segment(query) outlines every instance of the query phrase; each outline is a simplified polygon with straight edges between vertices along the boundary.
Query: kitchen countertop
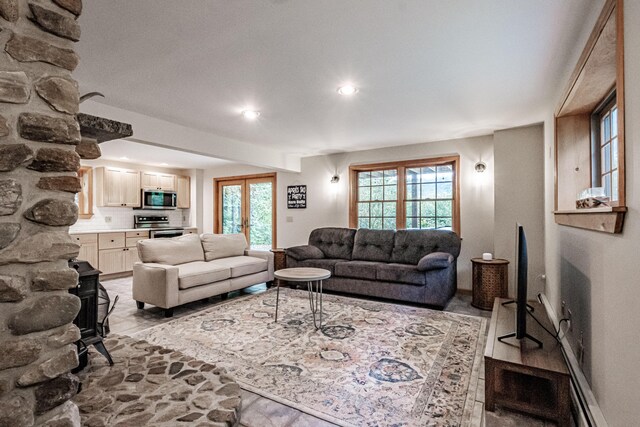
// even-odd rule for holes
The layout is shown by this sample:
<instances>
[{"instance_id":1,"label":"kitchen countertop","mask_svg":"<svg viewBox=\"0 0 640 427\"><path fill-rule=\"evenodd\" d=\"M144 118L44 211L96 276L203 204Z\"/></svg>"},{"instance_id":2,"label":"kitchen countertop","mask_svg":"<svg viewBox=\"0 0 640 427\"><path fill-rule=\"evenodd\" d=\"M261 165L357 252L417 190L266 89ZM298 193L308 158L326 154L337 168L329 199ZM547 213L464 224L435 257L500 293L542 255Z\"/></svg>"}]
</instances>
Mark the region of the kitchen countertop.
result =
<instances>
[{"instance_id":1,"label":"kitchen countertop","mask_svg":"<svg viewBox=\"0 0 640 427\"><path fill-rule=\"evenodd\" d=\"M126 229L112 229L90 230L81 230L77 231L69 230L69 234L73 235L86 234L113 233L122 232L146 231L151 229L140 229L128 228ZM197 229L197 227L185 226L176 226L176 228L184 228L185 230L192 229Z\"/></svg>"}]
</instances>

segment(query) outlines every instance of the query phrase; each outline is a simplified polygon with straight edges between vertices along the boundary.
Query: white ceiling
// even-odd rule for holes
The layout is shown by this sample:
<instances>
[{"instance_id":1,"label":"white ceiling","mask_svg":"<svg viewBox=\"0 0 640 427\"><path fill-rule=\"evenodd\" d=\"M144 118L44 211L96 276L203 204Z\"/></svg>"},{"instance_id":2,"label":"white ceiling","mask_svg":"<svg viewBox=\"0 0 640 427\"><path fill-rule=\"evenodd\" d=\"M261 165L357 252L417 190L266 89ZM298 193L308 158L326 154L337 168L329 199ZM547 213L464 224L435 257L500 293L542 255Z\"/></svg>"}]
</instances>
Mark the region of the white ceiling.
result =
<instances>
[{"instance_id":1,"label":"white ceiling","mask_svg":"<svg viewBox=\"0 0 640 427\"><path fill-rule=\"evenodd\" d=\"M544 119L567 61L587 13L597 0L269 0L183 0L94 0L85 3L81 18L82 38L77 47L82 60L75 74L83 92L100 91L107 96L100 102L241 141L267 146L293 154L307 155L399 145L490 133L494 130L528 124ZM336 87L349 80L361 89L355 97L345 98L336 93ZM245 122L238 113L249 105L263 112L256 122Z\"/></svg>"},{"instance_id":2,"label":"white ceiling","mask_svg":"<svg viewBox=\"0 0 640 427\"><path fill-rule=\"evenodd\" d=\"M231 162L211 157L194 154L187 152L152 146L131 141L119 139L101 143L100 146L102 152L101 159L114 160L120 162L134 163L158 167L188 169L196 168L201 169L211 169L225 165L231 164Z\"/></svg>"}]
</instances>

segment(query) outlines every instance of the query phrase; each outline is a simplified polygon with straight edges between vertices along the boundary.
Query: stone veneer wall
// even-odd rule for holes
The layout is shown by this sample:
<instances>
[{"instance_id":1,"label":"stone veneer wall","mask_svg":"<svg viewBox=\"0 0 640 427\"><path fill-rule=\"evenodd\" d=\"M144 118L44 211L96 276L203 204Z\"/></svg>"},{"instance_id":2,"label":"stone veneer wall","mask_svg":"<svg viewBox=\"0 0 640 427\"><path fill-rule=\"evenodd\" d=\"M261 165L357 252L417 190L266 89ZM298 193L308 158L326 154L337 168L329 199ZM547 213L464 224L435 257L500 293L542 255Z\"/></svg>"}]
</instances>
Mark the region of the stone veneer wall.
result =
<instances>
[{"instance_id":1,"label":"stone veneer wall","mask_svg":"<svg viewBox=\"0 0 640 427\"><path fill-rule=\"evenodd\" d=\"M82 141L76 117L79 102L77 83L70 77L79 62L72 45L81 35L76 20L82 9L81 0L0 0L0 426L57 425L80 425L77 407L68 400L76 394L78 379L69 372L78 362L75 345L80 333L72 323L80 307L80 301L67 290L77 284L78 274L67 266L67 260L77 255L79 248L68 236L68 228L78 217L73 195L81 189L76 173L82 153L100 154L94 141Z\"/></svg>"}]
</instances>

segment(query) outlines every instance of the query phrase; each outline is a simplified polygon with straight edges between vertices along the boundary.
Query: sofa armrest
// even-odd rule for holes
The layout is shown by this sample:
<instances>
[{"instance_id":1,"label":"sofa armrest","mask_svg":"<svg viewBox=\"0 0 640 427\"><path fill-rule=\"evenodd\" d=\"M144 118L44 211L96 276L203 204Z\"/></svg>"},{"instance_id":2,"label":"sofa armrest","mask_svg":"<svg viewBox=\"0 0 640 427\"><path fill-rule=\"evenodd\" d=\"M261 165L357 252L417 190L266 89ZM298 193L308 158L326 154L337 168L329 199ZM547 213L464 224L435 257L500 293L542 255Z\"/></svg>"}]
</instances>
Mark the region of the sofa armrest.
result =
<instances>
[{"instance_id":1,"label":"sofa armrest","mask_svg":"<svg viewBox=\"0 0 640 427\"><path fill-rule=\"evenodd\" d=\"M447 268L454 262L454 258L451 254L444 252L433 252L422 257L418 262L417 269L421 271L427 271Z\"/></svg>"},{"instance_id":2,"label":"sofa armrest","mask_svg":"<svg viewBox=\"0 0 640 427\"><path fill-rule=\"evenodd\" d=\"M274 255L271 251L253 250L245 250L245 255L248 256L264 259L268 262L268 269L269 281L274 281Z\"/></svg>"},{"instance_id":3,"label":"sofa armrest","mask_svg":"<svg viewBox=\"0 0 640 427\"><path fill-rule=\"evenodd\" d=\"M135 263L133 267L133 275L132 292L134 300L151 304L166 309L179 305L178 269L176 266L152 263Z\"/></svg>"},{"instance_id":4,"label":"sofa armrest","mask_svg":"<svg viewBox=\"0 0 640 427\"><path fill-rule=\"evenodd\" d=\"M303 245L301 246L297 246L286 249L286 255L291 257L299 261L309 259L321 259L325 257L323 252L318 248L314 246L310 245Z\"/></svg>"}]
</instances>

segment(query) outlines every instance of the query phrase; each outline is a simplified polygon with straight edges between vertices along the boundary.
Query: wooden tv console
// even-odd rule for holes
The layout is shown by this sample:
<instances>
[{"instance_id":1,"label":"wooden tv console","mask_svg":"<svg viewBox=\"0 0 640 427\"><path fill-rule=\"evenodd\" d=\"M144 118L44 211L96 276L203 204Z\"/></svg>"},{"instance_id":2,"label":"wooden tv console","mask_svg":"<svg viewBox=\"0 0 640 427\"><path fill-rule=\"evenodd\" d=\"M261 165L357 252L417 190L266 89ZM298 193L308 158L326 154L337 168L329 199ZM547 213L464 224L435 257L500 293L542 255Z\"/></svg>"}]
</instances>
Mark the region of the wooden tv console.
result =
<instances>
[{"instance_id":1,"label":"wooden tv console","mask_svg":"<svg viewBox=\"0 0 640 427\"><path fill-rule=\"evenodd\" d=\"M539 349L536 344L528 340L522 340L523 345L515 338L499 341L498 337L515 331L515 304L501 305L508 300L495 298L485 354L485 410L494 411L496 404L508 408L555 421L562 427L570 425L570 375L563 357L560 344L539 326L531 316L527 315L527 332L543 342L543 347ZM534 308L534 314L549 330L553 330L542 304L529 302Z\"/></svg>"}]
</instances>

